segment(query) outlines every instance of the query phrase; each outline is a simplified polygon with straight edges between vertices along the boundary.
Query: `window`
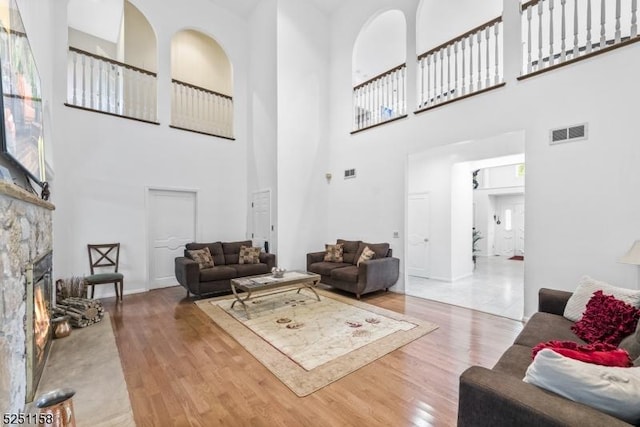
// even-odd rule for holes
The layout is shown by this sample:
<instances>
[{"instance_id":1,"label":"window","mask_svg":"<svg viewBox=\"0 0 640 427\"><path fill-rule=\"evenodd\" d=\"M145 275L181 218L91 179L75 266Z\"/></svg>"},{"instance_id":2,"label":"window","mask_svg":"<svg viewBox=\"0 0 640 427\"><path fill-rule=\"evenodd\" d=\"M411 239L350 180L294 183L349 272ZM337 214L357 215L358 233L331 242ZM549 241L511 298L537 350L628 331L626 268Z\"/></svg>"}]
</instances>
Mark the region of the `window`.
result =
<instances>
[{"instance_id":1,"label":"window","mask_svg":"<svg viewBox=\"0 0 640 427\"><path fill-rule=\"evenodd\" d=\"M512 229L512 210L510 209L505 209L505 230L507 231L511 231Z\"/></svg>"}]
</instances>

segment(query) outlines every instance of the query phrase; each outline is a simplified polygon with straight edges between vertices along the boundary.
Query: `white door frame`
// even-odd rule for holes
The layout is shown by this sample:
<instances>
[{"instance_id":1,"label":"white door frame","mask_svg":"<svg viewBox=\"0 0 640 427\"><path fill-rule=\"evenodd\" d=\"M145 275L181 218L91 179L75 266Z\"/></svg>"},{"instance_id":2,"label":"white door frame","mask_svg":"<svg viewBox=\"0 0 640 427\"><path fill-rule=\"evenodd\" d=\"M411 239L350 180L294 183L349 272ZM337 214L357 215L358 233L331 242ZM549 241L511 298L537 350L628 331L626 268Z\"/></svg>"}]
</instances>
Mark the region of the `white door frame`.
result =
<instances>
[{"instance_id":1,"label":"white door frame","mask_svg":"<svg viewBox=\"0 0 640 427\"><path fill-rule=\"evenodd\" d=\"M180 192L185 193L193 193L195 200L195 216L194 220L195 226L195 240L200 241L200 236L199 213L200 209L198 193L199 189L177 187L145 186L145 220L146 224L145 231L145 251L146 267L145 276L146 280L145 287L146 292L150 290L151 276L150 278L151 263L150 254L151 256L150 238L151 234L150 227L150 218L151 214L150 209L150 195L152 191Z\"/></svg>"},{"instance_id":2,"label":"white door frame","mask_svg":"<svg viewBox=\"0 0 640 427\"><path fill-rule=\"evenodd\" d=\"M248 237L252 237L255 232L254 225L253 207L250 205L254 202L255 195L262 193L267 193L269 202L268 217L268 235L269 249L270 253L274 253L274 248L275 248L273 240L273 225L272 220L273 216L272 195L271 188L266 188L258 190L252 192L249 206L250 218L251 229Z\"/></svg>"},{"instance_id":3,"label":"white door frame","mask_svg":"<svg viewBox=\"0 0 640 427\"><path fill-rule=\"evenodd\" d=\"M425 198L428 200L429 214L429 233L431 229L431 196L430 191L421 191L423 192L408 193L406 200L406 215L407 221L405 234L406 236L405 263L406 275L409 276L409 267L408 263L409 259L409 252L410 248L409 241L409 233L410 229L409 218L409 199ZM430 263L429 252L427 255L427 264L425 267L427 277L430 275Z\"/></svg>"}]
</instances>

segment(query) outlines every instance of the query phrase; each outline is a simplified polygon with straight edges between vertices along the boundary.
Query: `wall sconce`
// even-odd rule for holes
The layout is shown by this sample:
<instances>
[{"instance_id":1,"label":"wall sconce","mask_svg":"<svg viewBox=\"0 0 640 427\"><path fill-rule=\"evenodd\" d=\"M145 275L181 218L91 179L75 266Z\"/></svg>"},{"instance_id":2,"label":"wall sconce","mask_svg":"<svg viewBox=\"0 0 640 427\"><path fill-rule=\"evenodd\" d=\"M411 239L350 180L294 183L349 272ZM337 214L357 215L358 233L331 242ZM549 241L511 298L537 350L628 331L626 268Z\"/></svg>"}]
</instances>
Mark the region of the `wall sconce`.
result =
<instances>
[{"instance_id":1,"label":"wall sconce","mask_svg":"<svg viewBox=\"0 0 640 427\"><path fill-rule=\"evenodd\" d=\"M635 265L640 265L640 240L636 240L633 244L629 251L618 260L618 262ZM638 277L637 289L640 289L640 273Z\"/></svg>"},{"instance_id":2,"label":"wall sconce","mask_svg":"<svg viewBox=\"0 0 640 427\"><path fill-rule=\"evenodd\" d=\"M494 214L493 217L494 220L497 225L500 225L501 223L500 217L498 215Z\"/></svg>"},{"instance_id":3,"label":"wall sconce","mask_svg":"<svg viewBox=\"0 0 640 427\"><path fill-rule=\"evenodd\" d=\"M331 173L327 173L326 172L325 177L328 183L330 183L332 176L332 174Z\"/></svg>"}]
</instances>

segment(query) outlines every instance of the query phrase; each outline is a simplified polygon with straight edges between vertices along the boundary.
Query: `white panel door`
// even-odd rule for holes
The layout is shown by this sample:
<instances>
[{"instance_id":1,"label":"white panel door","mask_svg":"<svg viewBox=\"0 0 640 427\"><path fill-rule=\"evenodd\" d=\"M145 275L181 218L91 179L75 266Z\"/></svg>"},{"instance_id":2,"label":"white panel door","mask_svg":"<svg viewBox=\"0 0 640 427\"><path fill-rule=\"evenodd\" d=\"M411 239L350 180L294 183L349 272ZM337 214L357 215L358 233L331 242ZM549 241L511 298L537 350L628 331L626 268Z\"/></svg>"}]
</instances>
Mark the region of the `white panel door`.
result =
<instances>
[{"instance_id":1,"label":"white panel door","mask_svg":"<svg viewBox=\"0 0 640 427\"><path fill-rule=\"evenodd\" d=\"M509 195L496 197L497 216L495 229L496 233L496 248L499 255L510 257L524 254L524 197L521 195ZM499 220L500 224L496 224Z\"/></svg>"},{"instance_id":2,"label":"white panel door","mask_svg":"<svg viewBox=\"0 0 640 427\"><path fill-rule=\"evenodd\" d=\"M428 194L415 194L409 195L408 202L408 242L407 271L410 276L429 277L429 253L430 207Z\"/></svg>"},{"instance_id":3,"label":"white panel door","mask_svg":"<svg viewBox=\"0 0 640 427\"><path fill-rule=\"evenodd\" d=\"M149 189L148 200L149 260L149 288L153 289L177 285L174 269L174 258L184 255L185 244L196 240L197 209L196 198L196 192L175 190Z\"/></svg>"},{"instance_id":4,"label":"white panel door","mask_svg":"<svg viewBox=\"0 0 640 427\"><path fill-rule=\"evenodd\" d=\"M269 242L270 238L271 224L271 217L270 213L271 207L271 199L270 190L263 190L252 194L252 237L254 246L265 247L265 242Z\"/></svg>"}]
</instances>

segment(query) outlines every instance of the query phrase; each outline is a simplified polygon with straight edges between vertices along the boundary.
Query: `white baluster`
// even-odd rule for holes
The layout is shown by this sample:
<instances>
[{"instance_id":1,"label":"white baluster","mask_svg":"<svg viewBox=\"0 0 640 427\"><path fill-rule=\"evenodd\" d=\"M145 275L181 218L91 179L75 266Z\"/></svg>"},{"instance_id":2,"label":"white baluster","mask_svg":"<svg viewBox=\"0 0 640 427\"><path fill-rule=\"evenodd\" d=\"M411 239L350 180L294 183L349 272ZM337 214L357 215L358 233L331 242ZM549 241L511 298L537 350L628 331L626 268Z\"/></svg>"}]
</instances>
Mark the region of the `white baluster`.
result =
<instances>
[{"instance_id":1,"label":"white baluster","mask_svg":"<svg viewBox=\"0 0 640 427\"><path fill-rule=\"evenodd\" d=\"M438 69L437 64L438 56L438 52L434 52L433 57L433 94L431 99L433 105L437 100L437 79Z\"/></svg>"},{"instance_id":2,"label":"white baluster","mask_svg":"<svg viewBox=\"0 0 640 427\"><path fill-rule=\"evenodd\" d=\"M439 97L439 101L442 101L444 98L444 49L439 50L440 62L440 86Z\"/></svg>"},{"instance_id":3,"label":"white baluster","mask_svg":"<svg viewBox=\"0 0 640 427\"><path fill-rule=\"evenodd\" d=\"M543 40L542 33L543 9L543 1L538 2L538 16L539 20L538 37L538 65L538 69L541 69L543 64L543 46L542 48Z\"/></svg>"},{"instance_id":4,"label":"white baluster","mask_svg":"<svg viewBox=\"0 0 640 427\"><path fill-rule=\"evenodd\" d=\"M454 44L454 61L455 67L454 88L453 97L456 98L459 96L459 83L458 62L458 49L459 41L457 40Z\"/></svg>"},{"instance_id":5,"label":"white baluster","mask_svg":"<svg viewBox=\"0 0 640 427\"><path fill-rule=\"evenodd\" d=\"M465 95L466 91L466 54L465 50L466 44L465 38L461 40L462 60L462 74L461 79L462 95Z\"/></svg>"},{"instance_id":6,"label":"white baluster","mask_svg":"<svg viewBox=\"0 0 640 427\"><path fill-rule=\"evenodd\" d=\"M532 10L533 6L529 6L526 11L527 11L528 32L527 37L527 74L532 73Z\"/></svg>"},{"instance_id":7,"label":"white baluster","mask_svg":"<svg viewBox=\"0 0 640 427\"><path fill-rule=\"evenodd\" d=\"M592 50L592 15L591 0L587 0L587 23L586 46L586 53L590 53Z\"/></svg>"},{"instance_id":8,"label":"white baluster","mask_svg":"<svg viewBox=\"0 0 640 427\"><path fill-rule=\"evenodd\" d=\"M451 45L446 46L447 64L447 90L445 99L449 99L451 95Z\"/></svg>"},{"instance_id":9,"label":"white baluster","mask_svg":"<svg viewBox=\"0 0 640 427\"><path fill-rule=\"evenodd\" d=\"M481 40L481 31L480 31L476 33L477 41L477 47L478 67L478 71L477 90L481 90L482 88L482 63Z\"/></svg>"},{"instance_id":10,"label":"white baluster","mask_svg":"<svg viewBox=\"0 0 640 427\"><path fill-rule=\"evenodd\" d=\"M420 72L420 93L418 102L418 109L422 108L424 102L425 88L425 66L426 58L422 57L419 62Z\"/></svg>"},{"instance_id":11,"label":"white baluster","mask_svg":"<svg viewBox=\"0 0 640 427\"><path fill-rule=\"evenodd\" d=\"M573 54L573 58L577 58L579 55L578 27L579 23L578 14L578 0L574 0L574 41Z\"/></svg>"},{"instance_id":12,"label":"white baluster","mask_svg":"<svg viewBox=\"0 0 640 427\"><path fill-rule=\"evenodd\" d=\"M401 113L402 115L406 114L406 64L401 70Z\"/></svg>"},{"instance_id":13,"label":"white baluster","mask_svg":"<svg viewBox=\"0 0 640 427\"><path fill-rule=\"evenodd\" d=\"M601 0L601 9L600 36L600 40L599 49L602 49L606 47L606 7L605 0Z\"/></svg>"},{"instance_id":14,"label":"white baluster","mask_svg":"<svg viewBox=\"0 0 640 427\"><path fill-rule=\"evenodd\" d=\"M82 77L82 104L80 104L84 107L86 107L86 97L85 90L86 70L86 56L82 55L81 59Z\"/></svg>"},{"instance_id":15,"label":"white baluster","mask_svg":"<svg viewBox=\"0 0 640 427\"><path fill-rule=\"evenodd\" d=\"M562 9L561 36L561 51L560 62L565 62L566 58L566 4L566 0L561 0Z\"/></svg>"},{"instance_id":16,"label":"white baluster","mask_svg":"<svg viewBox=\"0 0 640 427\"><path fill-rule=\"evenodd\" d=\"M94 67L96 59L91 57L90 59L89 57L90 65L90 89L89 93L90 103L90 108L94 109L95 102L94 99L95 95L94 88Z\"/></svg>"},{"instance_id":17,"label":"white baluster","mask_svg":"<svg viewBox=\"0 0 640 427\"><path fill-rule=\"evenodd\" d=\"M490 27L485 28L485 39L486 43L485 47L486 51L486 65L485 63L486 71L485 88L491 86L490 59Z\"/></svg>"},{"instance_id":18,"label":"white baluster","mask_svg":"<svg viewBox=\"0 0 640 427\"><path fill-rule=\"evenodd\" d=\"M638 33L638 31L637 26L638 28L637 22L638 18L637 17L637 11L638 7L637 4L637 0L632 0L631 13L631 24L630 37L636 37Z\"/></svg>"},{"instance_id":19,"label":"white baluster","mask_svg":"<svg viewBox=\"0 0 640 427\"><path fill-rule=\"evenodd\" d=\"M468 93L473 93L474 91L474 83L473 62L473 40L474 38L472 33L469 37L469 88Z\"/></svg>"},{"instance_id":20,"label":"white baluster","mask_svg":"<svg viewBox=\"0 0 640 427\"><path fill-rule=\"evenodd\" d=\"M550 43L549 52L549 65L553 65L554 63L554 24L553 20L554 0L549 0L549 12L550 16L549 35L549 45Z\"/></svg>"},{"instance_id":21,"label":"white baluster","mask_svg":"<svg viewBox=\"0 0 640 427\"><path fill-rule=\"evenodd\" d=\"M73 93L72 95L73 105L78 105L77 100L77 56L78 56L77 52L72 52L73 70Z\"/></svg>"},{"instance_id":22,"label":"white baluster","mask_svg":"<svg viewBox=\"0 0 640 427\"><path fill-rule=\"evenodd\" d=\"M500 23L496 23L494 27L495 45L495 71L494 84L496 84L497 85L500 81L499 57L499 47L500 43L499 34Z\"/></svg>"},{"instance_id":23,"label":"white baluster","mask_svg":"<svg viewBox=\"0 0 640 427\"><path fill-rule=\"evenodd\" d=\"M620 23L621 17L621 0L616 0L615 21L615 44L620 43L621 39L621 21Z\"/></svg>"}]
</instances>

